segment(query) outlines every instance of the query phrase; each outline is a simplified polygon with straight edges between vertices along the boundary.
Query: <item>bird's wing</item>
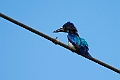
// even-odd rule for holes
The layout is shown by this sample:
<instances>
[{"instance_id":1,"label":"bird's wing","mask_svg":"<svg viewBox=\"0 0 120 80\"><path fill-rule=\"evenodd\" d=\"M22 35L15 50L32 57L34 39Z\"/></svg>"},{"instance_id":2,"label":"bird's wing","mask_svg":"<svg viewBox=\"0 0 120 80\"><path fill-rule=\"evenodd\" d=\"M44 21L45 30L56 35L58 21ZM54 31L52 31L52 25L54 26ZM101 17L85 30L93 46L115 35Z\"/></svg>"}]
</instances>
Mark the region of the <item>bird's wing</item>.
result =
<instances>
[{"instance_id":1,"label":"bird's wing","mask_svg":"<svg viewBox=\"0 0 120 80\"><path fill-rule=\"evenodd\" d=\"M88 48L88 43L84 40L86 39L80 38L81 39L81 43L82 45L86 45Z\"/></svg>"},{"instance_id":2,"label":"bird's wing","mask_svg":"<svg viewBox=\"0 0 120 80\"><path fill-rule=\"evenodd\" d=\"M81 46L83 46L87 48L87 51L88 49L89 51L88 44L85 40L86 39L80 38L81 42Z\"/></svg>"}]
</instances>

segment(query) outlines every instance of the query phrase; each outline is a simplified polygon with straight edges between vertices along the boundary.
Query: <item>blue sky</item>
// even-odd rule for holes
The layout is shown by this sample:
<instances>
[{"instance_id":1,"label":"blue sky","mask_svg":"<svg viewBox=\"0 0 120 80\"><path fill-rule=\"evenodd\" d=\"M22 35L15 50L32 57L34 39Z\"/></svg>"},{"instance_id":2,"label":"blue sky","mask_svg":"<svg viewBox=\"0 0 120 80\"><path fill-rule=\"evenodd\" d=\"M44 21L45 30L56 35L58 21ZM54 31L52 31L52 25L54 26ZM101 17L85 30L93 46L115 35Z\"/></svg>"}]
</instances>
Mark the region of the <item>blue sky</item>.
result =
<instances>
[{"instance_id":1,"label":"blue sky","mask_svg":"<svg viewBox=\"0 0 120 80\"><path fill-rule=\"evenodd\" d=\"M54 34L53 31L61 27L65 23L68 21L72 21L77 28L80 36L88 42L89 46L89 51L92 56L119 69L120 69L120 49L119 51L120 43L120 0L73 0L75 1L69 0L62 0L58 1L54 0L12 0L4 1L6 0L0 0L0 12L1 12L27 25L48 35L54 38L58 36L58 40L66 44L67 44L67 40L66 35L68 34L62 33ZM63 48L60 46L56 45L45 39L20 27L4 19L0 18L0 38L1 36L0 43L0 80L120 80L120 75L106 68L99 65L80 56L68 50Z\"/></svg>"}]
</instances>

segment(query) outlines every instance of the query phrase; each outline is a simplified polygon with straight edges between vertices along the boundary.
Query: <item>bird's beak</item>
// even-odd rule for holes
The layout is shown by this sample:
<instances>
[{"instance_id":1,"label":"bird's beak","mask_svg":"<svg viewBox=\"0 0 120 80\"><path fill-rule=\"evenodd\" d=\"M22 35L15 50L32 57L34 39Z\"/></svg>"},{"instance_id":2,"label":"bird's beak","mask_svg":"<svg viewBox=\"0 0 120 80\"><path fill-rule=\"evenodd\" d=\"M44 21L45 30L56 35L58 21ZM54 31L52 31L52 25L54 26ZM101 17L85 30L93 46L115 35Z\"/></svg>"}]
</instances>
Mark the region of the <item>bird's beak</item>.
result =
<instances>
[{"instance_id":1,"label":"bird's beak","mask_svg":"<svg viewBox=\"0 0 120 80\"><path fill-rule=\"evenodd\" d=\"M54 31L52 32L55 33L60 32L64 32L64 30L62 26L61 28Z\"/></svg>"}]
</instances>

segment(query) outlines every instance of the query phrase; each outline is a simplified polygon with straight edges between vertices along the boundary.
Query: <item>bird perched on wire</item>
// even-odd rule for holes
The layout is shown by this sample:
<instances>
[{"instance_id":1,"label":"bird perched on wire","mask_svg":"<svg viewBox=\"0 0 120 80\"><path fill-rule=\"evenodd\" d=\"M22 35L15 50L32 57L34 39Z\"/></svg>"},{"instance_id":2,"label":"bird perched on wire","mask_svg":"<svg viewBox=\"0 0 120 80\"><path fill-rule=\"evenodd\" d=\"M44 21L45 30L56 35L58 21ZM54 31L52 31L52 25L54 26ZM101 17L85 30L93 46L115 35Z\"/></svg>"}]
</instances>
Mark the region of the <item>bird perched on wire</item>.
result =
<instances>
[{"instance_id":1,"label":"bird perched on wire","mask_svg":"<svg viewBox=\"0 0 120 80\"><path fill-rule=\"evenodd\" d=\"M54 33L63 32L68 33L67 37L68 39L68 45L71 47L76 49L77 50L77 54L80 54L86 57L91 58L93 57L89 54L88 50L89 50L87 42L86 43L85 39L81 38L80 37L78 34L78 32L76 28L73 23L69 22L68 22L64 24L61 28L54 31Z\"/></svg>"}]
</instances>

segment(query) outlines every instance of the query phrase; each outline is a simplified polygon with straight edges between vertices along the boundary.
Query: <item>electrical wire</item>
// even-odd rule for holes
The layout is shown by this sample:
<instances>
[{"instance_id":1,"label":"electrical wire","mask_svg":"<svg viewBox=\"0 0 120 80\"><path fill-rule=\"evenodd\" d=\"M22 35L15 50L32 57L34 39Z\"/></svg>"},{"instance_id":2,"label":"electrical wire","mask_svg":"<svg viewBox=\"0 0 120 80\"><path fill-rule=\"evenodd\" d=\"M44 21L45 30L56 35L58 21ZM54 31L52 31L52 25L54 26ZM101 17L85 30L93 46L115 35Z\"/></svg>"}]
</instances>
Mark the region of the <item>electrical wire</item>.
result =
<instances>
[{"instance_id":1,"label":"electrical wire","mask_svg":"<svg viewBox=\"0 0 120 80\"><path fill-rule=\"evenodd\" d=\"M77 51L76 50L61 42L54 38L49 37L48 35L44 34L43 33L32 28L20 22L18 22L18 21L11 18L1 13L0 12L0 17L1 17L17 25L19 25L19 26L24 28L42 37L43 37L48 40L52 41L54 44L59 45L67 49L68 49L73 52L77 53ZM89 58L82 55L80 55L98 64L100 64L100 65L105 67L111 70L120 74L120 70L109 65L97 59L93 58Z\"/></svg>"}]
</instances>

